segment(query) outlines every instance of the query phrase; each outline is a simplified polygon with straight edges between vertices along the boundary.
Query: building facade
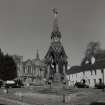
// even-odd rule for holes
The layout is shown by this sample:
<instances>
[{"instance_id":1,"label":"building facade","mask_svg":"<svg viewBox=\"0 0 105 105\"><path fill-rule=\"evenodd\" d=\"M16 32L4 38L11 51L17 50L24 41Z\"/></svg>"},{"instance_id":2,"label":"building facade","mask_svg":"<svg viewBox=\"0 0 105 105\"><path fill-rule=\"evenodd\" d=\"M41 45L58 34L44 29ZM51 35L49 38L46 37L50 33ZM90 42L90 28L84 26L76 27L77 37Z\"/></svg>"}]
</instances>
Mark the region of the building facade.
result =
<instances>
[{"instance_id":1,"label":"building facade","mask_svg":"<svg viewBox=\"0 0 105 105\"><path fill-rule=\"evenodd\" d=\"M23 80L26 85L28 85L32 83L38 83L41 82L39 83L43 82L43 80L45 77L44 78L45 72L46 67L43 61L41 59L40 61L38 50L37 51L36 58L31 60L29 59L23 63Z\"/></svg>"},{"instance_id":2,"label":"building facade","mask_svg":"<svg viewBox=\"0 0 105 105\"><path fill-rule=\"evenodd\" d=\"M36 58L31 60L29 59L25 61L23 61L22 57L18 56L17 55L13 56L15 63L16 61L17 69L17 79L21 79L24 83L24 84L28 86L32 83L35 83L40 81L41 84L41 80L42 82L45 77L45 74L46 66L44 62L45 61L40 60L38 51L37 50Z\"/></svg>"},{"instance_id":3,"label":"building facade","mask_svg":"<svg viewBox=\"0 0 105 105\"><path fill-rule=\"evenodd\" d=\"M74 66L70 68L67 72L67 77L69 86L75 86L73 85L77 82L82 82L80 81L85 80L86 84L90 86L88 87L94 87L96 83L97 84L104 83L105 85L105 59L101 59L101 60L94 62L94 64L90 64L92 65L87 64L80 66Z\"/></svg>"},{"instance_id":4,"label":"building facade","mask_svg":"<svg viewBox=\"0 0 105 105\"><path fill-rule=\"evenodd\" d=\"M12 56L16 64L17 68L16 67L17 71L17 78L21 80L23 75L23 56L15 55Z\"/></svg>"}]
</instances>

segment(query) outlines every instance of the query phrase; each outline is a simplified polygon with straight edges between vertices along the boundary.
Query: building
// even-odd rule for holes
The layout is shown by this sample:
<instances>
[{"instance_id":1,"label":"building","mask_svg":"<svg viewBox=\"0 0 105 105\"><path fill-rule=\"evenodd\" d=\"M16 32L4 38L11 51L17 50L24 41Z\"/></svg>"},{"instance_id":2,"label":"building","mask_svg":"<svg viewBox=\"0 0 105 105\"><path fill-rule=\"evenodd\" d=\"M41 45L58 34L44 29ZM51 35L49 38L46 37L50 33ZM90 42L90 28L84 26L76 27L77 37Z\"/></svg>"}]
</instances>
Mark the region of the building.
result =
<instances>
[{"instance_id":1,"label":"building","mask_svg":"<svg viewBox=\"0 0 105 105\"><path fill-rule=\"evenodd\" d=\"M15 55L12 56L16 64L17 68L17 77L18 79L22 79L23 73L23 56Z\"/></svg>"},{"instance_id":2,"label":"building","mask_svg":"<svg viewBox=\"0 0 105 105\"><path fill-rule=\"evenodd\" d=\"M24 83L28 84L28 85L33 81L35 73L35 68L31 60L29 59L24 62L23 63L23 76L22 76Z\"/></svg>"},{"instance_id":3,"label":"building","mask_svg":"<svg viewBox=\"0 0 105 105\"><path fill-rule=\"evenodd\" d=\"M58 12L54 7L53 11L54 15L53 30L51 34L51 43L46 55L45 56L45 61L47 65L47 71L46 76L47 80L53 79L51 80L55 81L59 81L64 80L66 71L67 69L67 64L68 64L67 60L67 56L65 52L64 48L61 42L61 37L62 39L61 34L60 30L59 32L58 20L57 15L58 17Z\"/></svg>"},{"instance_id":4,"label":"building","mask_svg":"<svg viewBox=\"0 0 105 105\"><path fill-rule=\"evenodd\" d=\"M40 81L41 83L41 79L42 81L45 77L45 74L46 66L44 62L45 61L40 60L38 50L37 51L36 58L31 60L29 59L25 61L23 61L23 57L18 55L14 55L12 56L17 66L17 79L21 80L25 83L24 84L28 85L32 83L34 83Z\"/></svg>"},{"instance_id":5,"label":"building","mask_svg":"<svg viewBox=\"0 0 105 105\"><path fill-rule=\"evenodd\" d=\"M86 64L79 66L72 66L67 72L67 77L69 86L73 86L76 82L82 82L80 81L85 80L86 84L87 84L91 87L93 87L96 85L94 84L104 83L105 85L105 59L101 54L100 58L98 53L94 59L93 58L92 56L91 61L92 62L91 65L86 63Z\"/></svg>"},{"instance_id":6,"label":"building","mask_svg":"<svg viewBox=\"0 0 105 105\"><path fill-rule=\"evenodd\" d=\"M24 62L23 63L23 76L22 76L24 83L28 85L32 83L36 83L40 81L40 82L43 81L43 80L45 77L44 78L45 72L46 67L43 61L41 59L40 61L38 50L37 51L36 58L31 60L29 59Z\"/></svg>"}]
</instances>

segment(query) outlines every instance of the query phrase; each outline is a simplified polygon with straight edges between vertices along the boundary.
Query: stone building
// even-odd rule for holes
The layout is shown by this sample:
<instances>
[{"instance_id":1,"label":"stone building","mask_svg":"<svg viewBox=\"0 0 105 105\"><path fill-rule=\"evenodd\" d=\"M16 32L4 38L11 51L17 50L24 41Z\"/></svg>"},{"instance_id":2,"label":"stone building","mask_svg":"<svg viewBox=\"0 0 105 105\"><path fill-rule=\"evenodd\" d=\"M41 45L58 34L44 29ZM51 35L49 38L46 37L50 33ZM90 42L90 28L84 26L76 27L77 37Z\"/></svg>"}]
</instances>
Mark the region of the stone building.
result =
<instances>
[{"instance_id":1,"label":"stone building","mask_svg":"<svg viewBox=\"0 0 105 105\"><path fill-rule=\"evenodd\" d=\"M44 77L44 75L46 67L43 61L41 60L40 60L38 51L37 50L36 58L31 60L29 58L27 61L23 62L23 79L24 83L26 83L28 85L32 83L36 83L40 81L40 82L43 81Z\"/></svg>"},{"instance_id":2,"label":"stone building","mask_svg":"<svg viewBox=\"0 0 105 105\"><path fill-rule=\"evenodd\" d=\"M15 55L12 56L17 66L17 79L22 79L23 73L23 56Z\"/></svg>"},{"instance_id":3,"label":"stone building","mask_svg":"<svg viewBox=\"0 0 105 105\"><path fill-rule=\"evenodd\" d=\"M41 82L41 79L42 81L45 77L45 74L46 66L44 62L45 61L40 60L38 50L37 51L36 58L31 60L29 59L25 61L23 61L23 57L22 56L14 55L13 54L13 58L17 66L17 79L19 79L23 81L24 83L24 84L28 85L32 83L35 83L39 81Z\"/></svg>"},{"instance_id":4,"label":"stone building","mask_svg":"<svg viewBox=\"0 0 105 105\"><path fill-rule=\"evenodd\" d=\"M34 65L33 65L31 60L29 59L24 62L23 63L23 79L24 83L29 84L33 81L35 73L35 72L34 68L35 69Z\"/></svg>"}]
</instances>

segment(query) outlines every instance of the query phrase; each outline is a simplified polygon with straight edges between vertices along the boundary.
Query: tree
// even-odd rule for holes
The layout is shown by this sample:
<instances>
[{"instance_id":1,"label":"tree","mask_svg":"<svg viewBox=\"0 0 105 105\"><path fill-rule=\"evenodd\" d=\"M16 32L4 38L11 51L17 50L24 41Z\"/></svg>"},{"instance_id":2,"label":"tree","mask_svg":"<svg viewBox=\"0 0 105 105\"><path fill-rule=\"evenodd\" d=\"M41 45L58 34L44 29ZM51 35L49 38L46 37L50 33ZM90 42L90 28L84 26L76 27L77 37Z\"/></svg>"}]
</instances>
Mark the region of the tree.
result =
<instances>
[{"instance_id":1,"label":"tree","mask_svg":"<svg viewBox=\"0 0 105 105\"><path fill-rule=\"evenodd\" d=\"M93 56L95 59L95 66L94 70L96 70L97 67L101 67L100 68L102 72L103 83L103 85L105 81L104 80L104 69L103 69L105 62L104 63L105 57L105 50L101 49L100 47L100 43L98 42L90 42L87 47L85 54L85 56L82 61L81 64L82 66L86 64L86 61L88 61L88 64L92 64L91 60ZM104 92L104 87L103 90Z\"/></svg>"},{"instance_id":2,"label":"tree","mask_svg":"<svg viewBox=\"0 0 105 105\"><path fill-rule=\"evenodd\" d=\"M100 49L100 43L98 42L90 42L87 47L85 54L85 56L90 57L95 55Z\"/></svg>"},{"instance_id":3,"label":"tree","mask_svg":"<svg viewBox=\"0 0 105 105\"><path fill-rule=\"evenodd\" d=\"M94 55L94 58L96 54L101 51L100 44L99 42L90 42L87 46L85 53L85 57L83 59L81 63L81 65L83 65L87 62L85 61L89 61L86 63L91 64L91 59Z\"/></svg>"},{"instance_id":4,"label":"tree","mask_svg":"<svg viewBox=\"0 0 105 105\"><path fill-rule=\"evenodd\" d=\"M2 79L2 74L3 68L4 56L3 52L2 52L0 48L0 79Z\"/></svg>"},{"instance_id":5,"label":"tree","mask_svg":"<svg viewBox=\"0 0 105 105\"><path fill-rule=\"evenodd\" d=\"M13 56L9 56L8 54L4 56L3 69L2 74L2 78L4 81L8 80L12 80L17 77L17 74L16 65L12 57Z\"/></svg>"},{"instance_id":6,"label":"tree","mask_svg":"<svg viewBox=\"0 0 105 105\"><path fill-rule=\"evenodd\" d=\"M10 80L11 80L17 77L17 70L16 65L12 57L13 56L8 55L7 53L5 56L1 50L0 48L0 79L5 80L3 81Z\"/></svg>"}]
</instances>

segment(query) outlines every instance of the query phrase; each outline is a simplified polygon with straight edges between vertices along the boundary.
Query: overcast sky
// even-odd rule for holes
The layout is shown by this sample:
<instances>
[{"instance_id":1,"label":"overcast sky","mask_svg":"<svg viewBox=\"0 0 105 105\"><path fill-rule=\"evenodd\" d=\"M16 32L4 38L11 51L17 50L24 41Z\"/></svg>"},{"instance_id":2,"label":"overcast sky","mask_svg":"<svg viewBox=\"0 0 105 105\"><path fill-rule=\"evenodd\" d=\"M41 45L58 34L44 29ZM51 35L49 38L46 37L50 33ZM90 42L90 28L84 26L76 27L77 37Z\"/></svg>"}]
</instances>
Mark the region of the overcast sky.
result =
<instances>
[{"instance_id":1,"label":"overcast sky","mask_svg":"<svg viewBox=\"0 0 105 105\"><path fill-rule=\"evenodd\" d=\"M50 45L50 38L52 30L52 25L54 17L51 8L56 7L54 8L58 8L59 14L59 24L60 30L62 34L63 44L65 51L68 57L69 64L72 66L73 65L79 65L84 54L86 47L87 44L91 41L100 41L102 48L105 48L105 0L0 0L0 48L6 53L13 54L17 54L23 56L24 60L29 59L35 58L36 56L36 50L39 49L40 58L43 59Z\"/></svg>"}]
</instances>

